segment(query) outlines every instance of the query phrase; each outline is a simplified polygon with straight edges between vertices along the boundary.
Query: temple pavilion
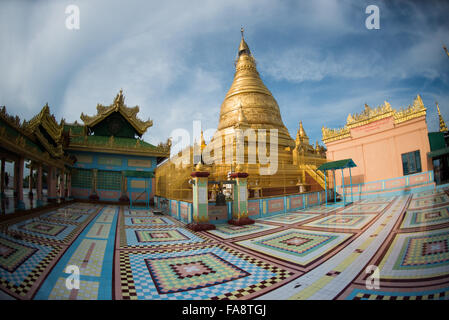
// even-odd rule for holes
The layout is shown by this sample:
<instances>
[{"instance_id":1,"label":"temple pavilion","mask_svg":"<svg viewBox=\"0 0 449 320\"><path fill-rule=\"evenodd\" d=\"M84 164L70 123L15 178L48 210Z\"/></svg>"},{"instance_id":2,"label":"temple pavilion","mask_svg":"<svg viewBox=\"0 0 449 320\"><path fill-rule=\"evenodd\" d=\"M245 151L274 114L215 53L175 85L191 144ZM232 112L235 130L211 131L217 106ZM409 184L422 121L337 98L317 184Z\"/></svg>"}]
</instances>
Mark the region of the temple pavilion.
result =
<instances>
[{"instance_id":1,"label":"temple pavilion","mask_svg":"<svg viewBox=\"0 0 449 320\"><path fill-rule=\"evenodd\" d=\"M82 125L78 122L68 123L63 119L58 123L50 111L48 104L44 106L40 113L28 121L21 122L19 118L8 115L4 106L0 111L0 133L1 179L1 195L5 199L5 161L14 162L14 209L25 209L23 186L25 165L30 169L29 190L30 207L40 206L46 202L59 201L65 199L75 199L99 201L122 201L140 202L148 205L154 193L154 170L159 163L170 156L170 141L155 146L142 140L142 136L153 123L152 120L143 121L138 118L139 106L127 107L121 89L111 104L107 106L97 104L97 114L92 116L81 114ZM47 194L42 193L46 183ZM32 173L37 170L37 176Z\"/></svg>"}]
</instances>

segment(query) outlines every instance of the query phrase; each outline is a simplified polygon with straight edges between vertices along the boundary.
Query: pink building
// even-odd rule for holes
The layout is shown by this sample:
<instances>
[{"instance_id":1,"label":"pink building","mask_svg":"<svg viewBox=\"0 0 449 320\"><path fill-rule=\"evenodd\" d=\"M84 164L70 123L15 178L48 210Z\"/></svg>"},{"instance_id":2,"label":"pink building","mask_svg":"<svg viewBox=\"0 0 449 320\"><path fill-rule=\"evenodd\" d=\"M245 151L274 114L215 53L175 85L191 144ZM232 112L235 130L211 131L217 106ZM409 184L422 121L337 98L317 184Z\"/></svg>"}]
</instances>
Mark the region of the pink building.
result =
<instances>
[{"instance_id":1,"label":"pink building","mask_svg":"<svg viewBox=\"0 0 449 320\"><path fill-rule=\"evenodd\" d=\"M426 119L426 109L423 104L421 97L418 95L414 101L412 106L398 111L391 108L388 102L374 109L365 104L365 108L362 113L348 116L346 124L343 128L337 129L322 128L323 140L327 148L327 160L332 161L350 158L356 163L357 167L352 169L352 184L365 184L369 182L384 180L392 180L391 183L408 184L410 179L404 179L404 182L392 181L396 178L425 172L433 170L431 159L426 156L430 149ZM336 186L341 185L341 173L336 171ZM349 184L349 172L344 172L345 184ZM425 179L433 181L433 176L430 172ZM389 181L383 181L384 186Z\"/></svg>"}]
</instances>

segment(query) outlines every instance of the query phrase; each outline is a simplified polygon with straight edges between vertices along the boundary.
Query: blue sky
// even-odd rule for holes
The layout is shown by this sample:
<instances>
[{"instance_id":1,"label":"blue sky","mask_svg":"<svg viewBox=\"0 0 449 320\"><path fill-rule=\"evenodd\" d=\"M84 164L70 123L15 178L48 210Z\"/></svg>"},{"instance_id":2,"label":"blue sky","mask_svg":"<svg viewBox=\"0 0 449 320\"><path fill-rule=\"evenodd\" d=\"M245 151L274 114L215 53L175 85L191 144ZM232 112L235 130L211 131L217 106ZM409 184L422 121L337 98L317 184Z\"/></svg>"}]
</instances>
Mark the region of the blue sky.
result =
<instances>
[{"instance_id":1,"label":"blue sky","mask_svg":"<svg viewBox=\"0 0 449 320\"><path fill-rule=\"evenodd\" d=\"M119 90L123 88L128 106L140 105L140 118L151 118L155 123L144 136L145 140L155 144L166 139L175 128L184 128L191 131L193 120L201 120L204 129L217 127L221 103L232 82L241 26L245 27L245 37L256 60L261 77L278 102L284 122L294 139L300 119L311 141L321 140L322 125L333 128L343 126L348 114L362 111L364 103L374 107L387 100L396 109L408 106L419 93L428 109L427 121L430 132L438 129L435 101L439 102L444 118L449 122L449 58L442 49L443 44L449 45L449 3L440 1L269 1L265 0L245 1L93 1L0 1L0 38L2 42L0 53L0 105L6 105L9 113L28 119L40 111L46 101L58 120L64 117L69 123L78 120L81 113L95 114L97 103L110 104ZM74 3L80 7L80 29L73 31L65 28L65 7ZM366 8L370 3L380 7L380 30L365 29Z\"/></svg>"}]
</instances>

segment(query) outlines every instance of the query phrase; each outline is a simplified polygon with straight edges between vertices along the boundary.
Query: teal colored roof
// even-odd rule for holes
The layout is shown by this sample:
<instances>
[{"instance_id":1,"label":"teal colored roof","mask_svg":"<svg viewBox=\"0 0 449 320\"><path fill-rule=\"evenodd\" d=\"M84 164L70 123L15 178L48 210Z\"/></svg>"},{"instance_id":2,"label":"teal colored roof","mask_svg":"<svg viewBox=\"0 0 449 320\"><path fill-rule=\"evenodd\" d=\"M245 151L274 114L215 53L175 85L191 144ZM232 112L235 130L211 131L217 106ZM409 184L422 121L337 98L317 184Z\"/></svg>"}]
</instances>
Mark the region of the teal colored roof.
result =
<instances>
[{"instance_id":1,"label":"teal colored roof","mask_svg":"<svg viewBox=\"0 0 449 320\"><path fill-rule=\"evenodd\" d=\"M447 154L449 154L449 147L444 147L446 148L443 148L429 152L427 153L428 157L433 158L441 156Z\"/></svg>"},{"instance_id":2,"label":"teal colored roof","mask_svg":"<svg viewBox=\"0 0 449 320\"><path fill-rule=\"evenodd\" d=\"M153 172L149 171L135 171L127 170L123 172L126 177L146 178L153 178L154 176Z\"/></svg>"},{"instance_id":3,"label":"teal colored roof","mask_svg":"<svg viewBox=\"0 0 449 320\"><path fill-rule=\"evenodd\" d=\"M343 160L339 160L325 163L321 165L318 169L318 170L322 171L333 170L349 168L356 167L356 165L353 161L352 159L345 159Z\"/></svg>"},{"instance_id":4,"label":"teal colored roof","mask_svg":"<svg viewBox=\"0 0 449 320\"><path fill-rule=\"evenodd\" d=\"M445 148L446 146L445 142L444 133L442 132L429 132L428 134L430 146L430 150L433 151L439 150Z\"/></svg>"}]
</instances>

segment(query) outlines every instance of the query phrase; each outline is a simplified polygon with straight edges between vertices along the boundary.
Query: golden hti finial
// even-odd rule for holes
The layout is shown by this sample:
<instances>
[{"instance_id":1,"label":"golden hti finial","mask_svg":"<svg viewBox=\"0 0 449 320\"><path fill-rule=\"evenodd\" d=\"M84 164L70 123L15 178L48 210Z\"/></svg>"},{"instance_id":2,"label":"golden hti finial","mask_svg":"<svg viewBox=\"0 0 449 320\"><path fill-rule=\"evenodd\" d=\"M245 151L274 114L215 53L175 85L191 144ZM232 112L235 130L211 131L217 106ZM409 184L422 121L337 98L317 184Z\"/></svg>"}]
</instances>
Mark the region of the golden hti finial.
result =
<instances>
[{"instance_id":1,"label":"golden hti finial","mask_svg":"<svg viewBox=\"0 0 449 320\"><path fill-rule=\"evenodd\" d=\"M442 116L440 111L438 102L436 102L437 109L439 118L439 124L440 132L447 132L448 130L448 129Z\"/></svg>"},{"instance_id":2,"label":"golden hti finial","mask_svg":"<svg viewBox=\"0 0 449 320\"><path fill-rule=\"evenodd\" d=\"M241 34L243 40L244 37L244 29L242 25L241 30Z\"/></svg>"}]
</instances>

